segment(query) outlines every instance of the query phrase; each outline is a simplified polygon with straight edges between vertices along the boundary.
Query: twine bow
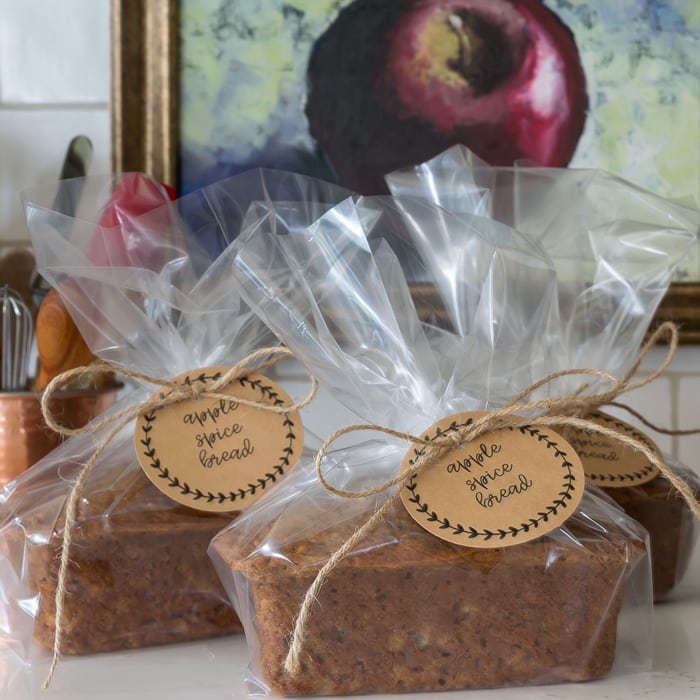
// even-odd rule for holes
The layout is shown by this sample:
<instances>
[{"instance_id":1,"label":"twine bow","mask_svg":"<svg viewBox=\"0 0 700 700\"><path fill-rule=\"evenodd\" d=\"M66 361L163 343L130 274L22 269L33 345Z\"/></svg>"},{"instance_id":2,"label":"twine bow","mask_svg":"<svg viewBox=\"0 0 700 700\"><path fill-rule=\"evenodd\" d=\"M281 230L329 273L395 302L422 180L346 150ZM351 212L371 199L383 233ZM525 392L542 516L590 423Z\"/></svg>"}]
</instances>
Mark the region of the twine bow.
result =
<instances>
[{"instance_id":1,"label":"twine bow","mask_svg":"<svg viewBox=\"0 0 700 700\"><path fill-rule=\"evenodd\" d=\"M527 388L500 408L477 419L470 424L448 434L429 439L371 424L352 425L336 431L323 442L315 458L316 476L325 489L336 496L355 499L368 497L405 483L449 450L477 439L485 433L499 429L533 426L569 427L595 433L642 453L670 482L686 500L696 518L700 519L700 505L689 485L681 478L649 447L635 438L599 424L584 417L592 408L611 403L619 395L648 384L665 371L672 361L678 342L678 333L676 325L668 322L661 325L645 344L629 371L621 381L605 371L586 369L572 369L552 373ZM359 491L338 490L328 482L323 473L322 464L329 447L342 436L359 431L374 431L401 439L424 448L411 467L399 475L373 488ZM301 668L300 658L304 643L309 615L321 588L341 560L378 524L400 495L398 488L328 559L306 592L296 618L284 667L288 674L298 673ZM524 401L533 392L561 377L573 375L588 375L608 381L612 387L607 391L584 396L585 384L569 395L532 401ZM669 350L666 357L656 371L636 383L631 382L643 359L655 343L665 334L670 334Z\"/></svg>"},{"instance_id":2,"label":"twine bow","mask_svg":"<svg viewBox=\"0 0 700 700\"><path fill-rule=\"evenodd\" d=\"M66 371L52 380L46 388L41 398L41 408L47 426L61 435L70 436L94 433L111 426L111 430L105 435L83 467L71 489L66 502L65 521L55 600L55 631L52 662L42 688L48 688L55 673L61 650L65 596L72 539L72 528L75 524L79 494L92 469L103 452L119 432L142 413L172 405L194 398L222 399L276 413L286 413L306 407L315 397L318 384L316 378L310 374L311 388L302 400L289 405L272 405L220 392L238 377L272 366L285 359L295 357L289 349L282 347L266 347L253 352L225 371L219 378L208 383L181 383L174 380L159 378L135 371L121 368L104 361L97 361L89 365ZM104 371L117 371L123 376L162 387L170 391L156 394L147 399L78 428L70 428L59 424L52 413L51 402L54 393L77 378L93 378Z\"/></svg>"}]
</instances>

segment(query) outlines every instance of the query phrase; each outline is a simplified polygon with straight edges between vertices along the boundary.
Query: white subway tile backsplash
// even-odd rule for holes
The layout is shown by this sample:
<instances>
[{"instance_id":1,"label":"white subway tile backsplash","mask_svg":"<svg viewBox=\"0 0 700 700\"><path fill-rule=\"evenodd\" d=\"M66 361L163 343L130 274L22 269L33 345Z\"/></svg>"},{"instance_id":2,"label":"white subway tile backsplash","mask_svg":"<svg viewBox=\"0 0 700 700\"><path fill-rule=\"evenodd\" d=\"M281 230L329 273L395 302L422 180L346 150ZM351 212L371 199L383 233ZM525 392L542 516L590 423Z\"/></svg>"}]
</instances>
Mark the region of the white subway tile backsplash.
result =
<instances>
[{"instance_id":1,"label":"white subway tile backsplash","mask_svg":"<svg viewBox=\"0 0 700 700\"><path fill-rule=\"evenodd\" d=\"M92 140L94 150L90 169L91 173L109 173L109 115L107 109L80 109L0 110L0 241L28 239L20 197L21 190L58 178L69 141L77 134L85 134Z\"/></svg>"},{"instance_id":2,"label":"white subway tile backsplash","mask_svg":"<svg viewBox=\"0 0 700 700\"><path fill-rule=\"evenodd\" d=\"M671 365L668 370L669 373L692 373L700 375L700 345L683 345L678 347L675 354ZM667 354L667 346L661 346L654 347L644 359L641 366L642 371L651 372L661 365Z\"/></svg>"},{"instance_id":3,"label":"white subway tile backsplash","mask_svg":"<svg viewBox=\"0 0 700 700\"><path fill-rule=\"evenodd\" d=\"M0 102L13 104L68 103L107 103L109 92L109 0L0 0Z\"/></svg>"},{"instance_id":4,"label":"white subway tile backsplash","mask_svg":"<svg viewBox=\"0 0 700 700\"><path fill-rule=\"evenodd\" d=\"M686 375L679 378L678 407L679 418L677 427L689 429L700 427L700 374ZM677 457L700 473L700 434L695 435L676 437L678 447Z\"/></svg>"},{"instance_id":5,"label":"white subway tile backsplash","mask_svg":"<svg viewBox=\"0 0 700 700\"><path fill-rule=\"evenodd\" d=\"M647 420L661 427L670 427L673 419L673 411L672 382L669 377L660 377L650 384L621 396L619 402L627 404L639 413ZM651 430L625 410L615 409L609 411L625 421L633 425L649 435L663 452L672 452L673 442L671 437ZM604 406L603 410L608 411Z\"/></svg>"},{"instance_id":6,"label":"white subway tile backsplash","mask_svg":"<svg viewBox=\"0 0 700 700\"><path fill-rule=\"evenodd\" d=\"M679 346L670 366L664 375L645 387L626 396L632 406L638 410L648 419L660 426L673 429L700 427L700 346L696 345ZM657 433L652 430L645 429L663 451L669 453L696 468L700 473L700 436L670 436ZM642 363L642 373L650 373L662 364L667 354L667 346L659 346L652 349ZM643 427L638 422L631 420L633 424Z\"/></svg>"}]
</instances>

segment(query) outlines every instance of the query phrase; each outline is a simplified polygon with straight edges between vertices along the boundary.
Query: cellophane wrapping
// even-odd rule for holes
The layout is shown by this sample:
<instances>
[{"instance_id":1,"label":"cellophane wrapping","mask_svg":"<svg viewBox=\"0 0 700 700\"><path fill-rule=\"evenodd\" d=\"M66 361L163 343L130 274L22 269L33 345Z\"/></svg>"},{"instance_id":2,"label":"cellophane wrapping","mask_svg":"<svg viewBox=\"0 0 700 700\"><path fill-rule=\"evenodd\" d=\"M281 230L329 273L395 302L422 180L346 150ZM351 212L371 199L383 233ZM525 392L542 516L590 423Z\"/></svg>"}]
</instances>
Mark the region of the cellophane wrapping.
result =
<instances>
[{"instance_id":1,"label":"cellophane wrapping","mask_svg":"<svg viewBox=\"0 0 700 700\"><path fill-rule=\"evenodd\" d=\"M421 197L456 213L480 214L518 229L539 242L553 262L558 275L558 329L553 335L557 349L553 367L564 369L584 366L624 377L635 361L642 341L671 282L673 274L700 232L700 212L692 204L665 199L601 170L489 166L463 146L456 146L427 162L389 174L386 180L393 195ZM656 601L666 598L685 573L700 525L685 501L665 477L659 476L647 484L606 489L611 496L650 531ZM697 471L664 454L665 462L700 495L700 476Z\"/></svg>"},{"instance_id":2,"label":"cellophane wrapping","mask_svg":"<svg viewBox=\"0 0 700 700\"><path fill-rule=\"evenodd\" d=\"M235 238L250 203L271 194L300 202L316 216L323 201L337 202L345 194L331 187L312 191L312 183L286 176L276 179L277 191L268 191L261 173L252 172L233 178L237 184L223 195L217 184L172 202L161 185L138 173L64 181L26 194L27 220L40 272L60 293L87 344L96 355L120 368L166 379L195 368L232 365L257 349L279 342L239 297L221 253ZM114 438L94 465L80 494L70 553L61 649L63 654L80 654L196 639L238 631L241 627L205 551L212 536L235 517L234 513L208 513L183 506L155 489L136 460L133 421ZM15 690L23 668L36 668L46 660L54 641L56 584L63 535L65 502L78 474L112 426L71 438L0 492L0 648L6 672L0 678L0 690ZM100 420L148 398L159 387L130 378L121 400Z\"/></svg>"},{"instance_id":3,"label":"cellophane wrapping","mask_svg":"<svg viewBox=\"0 0 700 700\"><path fill-rule=\"evenodd\" d=\"M339 562L313 602L301 653L301 671L286 671L284 667L296 616L307 588L337 548L391 496L393 487L364 498L344 498L325 490L308 460L276 489L214 538L209 550L243 624L250 651L249 691L253 694L316 695L438 690L576 681L607 675L611 671L649 667L651 584L645 531L594 487L587 487L582 503L564 525L526 544L483 550L448 543L421 529L396 502L378 525ZM253 213L231 253L231 263L244 299L321 382L363 422L420 435L435 421L458 412L496 408L557 367L558 285L554 266L539 244L504 224L472 213L455 214L415 197L351 198L326 212L310 225L299 228L294 208L265 204ZM396 476L409 445L388 435L361 435L329 450L323 468L334 487L356 491L380 485Z\"/></svg>"}]
</instances>

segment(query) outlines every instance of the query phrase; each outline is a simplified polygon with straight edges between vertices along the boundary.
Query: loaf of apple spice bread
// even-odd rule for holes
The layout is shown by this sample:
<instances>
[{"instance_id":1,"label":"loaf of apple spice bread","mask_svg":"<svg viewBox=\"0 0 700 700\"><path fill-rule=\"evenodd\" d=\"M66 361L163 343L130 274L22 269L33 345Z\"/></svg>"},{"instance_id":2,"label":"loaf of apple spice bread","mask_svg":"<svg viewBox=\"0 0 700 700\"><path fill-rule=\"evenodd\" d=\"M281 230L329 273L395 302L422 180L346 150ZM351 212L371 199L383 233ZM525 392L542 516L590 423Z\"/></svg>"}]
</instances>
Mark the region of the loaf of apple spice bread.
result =
<instances>
[{"instance_id":1,"label":"loaf of apple spice bread","mask_svg":"<svg viewBox=\"0 0 700 700\"><path fill-rule=\"evenodd\" d=\"M304 595L322 565L368 515L360 514L310 536L292 537L289 533L305 531L302 515L287 508L281 517L296 522L287 528L278 518L250 542L251 528L235 523L214 538L209 552L242 618L249 647L254 651L250 669L260 676L253 681L266 691L288 695L325 695L445 690L587 680L607 675L615 657L617 619L628 574L645 556L645 533L621 513L623 521L605 522L606 531L591 529L585 518L575 515L566 522L566 535L554 534L508 548L478 549L450 544L421 529L400 504L395 504L384 520L329 576L313 605L301 654L301 671L286 673L284 666L294 622Z\"/></svg>"},{"instance_id":2,"label":"loaf of apple spice bread","mask_svg":"<svg viewBox=\"0 0 700 700\"><path fill-rule=\"evenodd\" d=\"M649 533L652 559L652 573L655 602L666 598L683 576L688 566L694 545L698 537L699 525L687 503L666 478L660 475L650 481L640 485L604 489L606 493L616 501L628 515L645 527ZM700 499L700 477L689 468L676 463L671 465L675 473L686 481L692 488L696 498Z\"/></svg>"},{"instance_id":3,"label":"loaf of apple spice bread","mask_svg":"<svg viewBox=\"0 0 700 700\"><path fill-rule=\"evenodd\" d=\"M232 515L205 513L177 504L153 486L138 466L110 479L102 478L102 486L91 484L88 493L81 497L71 547L63 617L62 654L83 654L186 641L221 635L240 630L240 625L207 554L208 543L215 533L231 522ZM7 533L9 549L22 546L28 584L37 601L34 638L42 647L53 648L55 628L55 597L64 523L63 511L52 527L51 507L37 509L23 517L22 527ZM39 532L51 532L49 539L30 535Z\"/></svg>"}]
</instances>

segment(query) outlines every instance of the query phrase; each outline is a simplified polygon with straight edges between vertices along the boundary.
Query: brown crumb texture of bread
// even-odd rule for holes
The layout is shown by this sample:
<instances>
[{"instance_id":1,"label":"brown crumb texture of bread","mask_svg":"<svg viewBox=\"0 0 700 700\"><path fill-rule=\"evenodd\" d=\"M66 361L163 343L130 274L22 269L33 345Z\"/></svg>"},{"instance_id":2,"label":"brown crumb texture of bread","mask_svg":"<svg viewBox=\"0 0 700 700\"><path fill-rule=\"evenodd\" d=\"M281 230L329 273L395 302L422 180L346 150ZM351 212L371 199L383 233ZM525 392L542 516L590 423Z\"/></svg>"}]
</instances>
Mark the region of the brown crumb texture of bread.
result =
<instances>
[{"instance_id":1,"label":"brown crumb texture of bread","mask_svg":"<svg viewBox=\"0 0 700 700\"><path fill-rule=\"evenodd\" d=\"M655 601L663 600L680 581L687 569L698 532L698 524L689 506L666 478L659 476L648 483L636 486L604 489L624 509L627 514L641 524L649 532L652 558L652 573ZM691 484L696 498L700 499L700 480L688 470L681 474Z\"/></svg>"},{"instance_id":2,"label":"brown crumb texture of bread","mask_svg":"<svg viewBox=\"0 0 700 700\"><path fill-rule=\"evenodd\" d=\"M598 539L575 547L546 537L510 548L487 550L457 547L428 535L375 548L366 556L347 556L324 584L312 608L301 656L301 672L290 675L283 670L291 633L301 601L319 566L307 565L318 542L304 542L285 549L283 557L253 557L242 562L236 559L236 545L228 547L225 533L213 542L219 556L232 567L235 576L243 576L250 590L259 638L261 678L275 692L290 695L324 695L429 691L589 680L607 675L615 658L617 618L623 596L623 583L631 564L644 553L639 543ZM393 512L394 532L419 528L406 513Z\"/></svg>"},{"instance_id":3,"label":"brown crumb texture of bread","mask_svg":"<svg viewBox=\"0 0 700 700\"><path fill-rule=\"evenodd\" d=\"M103 490L83 499L73 534L64 604L62 653L81 654L133 648L219 636L240 630L240 624L207 554L208 541L222 528L231 522L231 516L199 512L176 504L159 492L143 475L137 473L121 491ZM27 542L27 566L30 588L40 596L33 637L42 647L52 648L54 642L56 589L63 534L62 515L48 543Z\"/></svg>"}]
</instances>

